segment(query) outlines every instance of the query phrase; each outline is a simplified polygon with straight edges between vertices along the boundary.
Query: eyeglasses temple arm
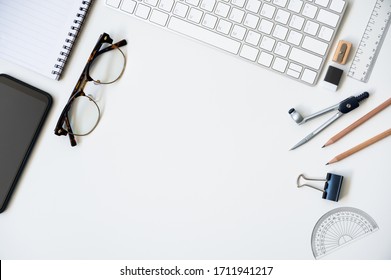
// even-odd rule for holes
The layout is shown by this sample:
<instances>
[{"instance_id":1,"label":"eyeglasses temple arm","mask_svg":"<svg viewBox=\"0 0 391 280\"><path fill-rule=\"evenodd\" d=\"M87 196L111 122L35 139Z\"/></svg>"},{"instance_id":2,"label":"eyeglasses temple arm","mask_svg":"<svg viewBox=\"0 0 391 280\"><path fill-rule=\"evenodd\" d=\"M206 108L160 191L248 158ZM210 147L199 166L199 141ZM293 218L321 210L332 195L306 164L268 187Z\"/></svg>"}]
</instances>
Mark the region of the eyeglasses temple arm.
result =
<instances>
[{"instance_id":1,"label":"eyeglasses temple arm","mask_svg":"<svg viewBox=\"0 0 391 280\"><path fill-rule=\"evenodd\" d=\"M75 137L73 134L73 133L68 117L66 113L65 117L64 122L65 120L65 125L67 126L68 134L69 139L72 147L76 146L77 144Z\"/></svg>"},{"instance_id":2,"label":"eyeglasses temple arm","mask_svg":"<svg viewBox=\"0 0 391 280\"><path fill-rule=\"evenodd\" d=\"M127 41L125 39L123 40L122 40L103 49L98 51L95 56L98 56L104 53L114 49L117 48L119 48L123 46L127 45Z\"/></svg>"}]
</instances>

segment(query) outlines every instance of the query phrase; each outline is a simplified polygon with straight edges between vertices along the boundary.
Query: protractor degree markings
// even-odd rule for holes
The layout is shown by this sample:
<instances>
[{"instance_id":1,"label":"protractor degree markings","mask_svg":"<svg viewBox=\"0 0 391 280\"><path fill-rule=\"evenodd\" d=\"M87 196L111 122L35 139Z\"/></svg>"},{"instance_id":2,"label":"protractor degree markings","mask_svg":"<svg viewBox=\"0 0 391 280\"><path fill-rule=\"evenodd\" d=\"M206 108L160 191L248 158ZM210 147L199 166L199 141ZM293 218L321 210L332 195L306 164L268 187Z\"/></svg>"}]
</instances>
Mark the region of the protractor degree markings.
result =
<instances>
[{"instance_id":1,"label":"protractor degree markings","mask_svg":"<svg viewBox=\"0 0 391 280\"><path fill-rule=\"evenodd\" d=\"M344 232L343 228L343 224L341 220L337 220L339 221L336 223L336 228L338 232L338 236L340 237L342 236Z\"/></svg>"},{"instance_id":2,"label":"protractor degree markings","mask_svg":"<svg viewBox=\"0 0 391 280\"><path fill-rule=\"evenodd\" d=\"M348 231L351 236L353 236L354 231L355 231L357 226L355 222L354 221L354 217L351 217L350 220L349 227Z\"/></svg>"},{"instance_id":3,"label":"protractor degree markings","mask_svg":"<svg viewBox=\"0 0 391 280\"><path fill-rule=\"evenodd\" d=\"M326 230L324 234L325 238L327 236L331 236L337 238L338 238L339 234L338 236L338 233L332 225L329 226L325 228L327 231Z\"/></svg>"},{"instance_id":4,"label":"protractor degree markings","mask_svg":"<svg viewBox=\"0 0 391 280\"><path fill-rule=\"evenodd\" d=\"M378 229L376 222L366 213L358 209L350 207L341 207L330 211L325 214L319 219L314 228L311 239L312 250L315 258L318 259L350 243L354 240L360 238L373 232Z\"/></svg>"},{"instance_id":5,"label":"protractor degree markings","mask_svg":"<svg viewBox=\"0 0 391 280\"><path fill-rule=\"evenodd\" d=\"M341 236L342 232L342 230L339 222L335 222L333 226L330 230L334 230L332 231L336 234L337 238Z\"/></svg>"},{"instance_id":6,"label":"protractor degree markings","mask_svg":"<svg viewBox=\"0 0 391 280\"><path fill-rule=\"evenodd\" d=\"M354 233L355 229L357 226L354 222L354 218L352 217L350 217L350 221L348 229L349 234L352 236L353 236L353 231Z\"/></svg>"}]
</instances>

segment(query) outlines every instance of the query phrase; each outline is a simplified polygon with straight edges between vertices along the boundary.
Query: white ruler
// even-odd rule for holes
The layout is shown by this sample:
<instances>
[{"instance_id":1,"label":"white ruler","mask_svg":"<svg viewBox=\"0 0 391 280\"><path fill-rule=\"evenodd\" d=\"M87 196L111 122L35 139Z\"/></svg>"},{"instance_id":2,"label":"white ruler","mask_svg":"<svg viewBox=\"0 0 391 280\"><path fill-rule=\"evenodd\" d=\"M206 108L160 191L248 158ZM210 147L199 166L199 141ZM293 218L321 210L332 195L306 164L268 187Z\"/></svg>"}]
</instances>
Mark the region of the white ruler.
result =
<instances>
[{"instance_id":1,"label":"white ruler","mask_svg":"<svg viewBox=\"0 0 391 280\"><path fill-rule=\"evenodd\" d=\"M347 75L360 81L367 82L373 69L376 60L384 40L387 34L387 31L390 25L391 11L391 0L376 0L376 3L361 40L351 66Z\"/></svg>"}]
</instances>

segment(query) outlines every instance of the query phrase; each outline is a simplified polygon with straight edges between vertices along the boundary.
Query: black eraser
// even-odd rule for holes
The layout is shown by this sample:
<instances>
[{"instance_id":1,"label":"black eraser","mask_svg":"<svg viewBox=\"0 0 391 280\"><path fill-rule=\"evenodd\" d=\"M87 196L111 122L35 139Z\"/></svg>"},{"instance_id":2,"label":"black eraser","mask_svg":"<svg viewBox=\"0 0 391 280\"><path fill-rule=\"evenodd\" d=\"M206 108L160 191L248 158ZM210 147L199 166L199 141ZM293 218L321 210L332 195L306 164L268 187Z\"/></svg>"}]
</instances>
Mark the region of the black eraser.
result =
<instances>
[{"instance_id":1,"label":"black eraser","mask_svg":"<svg viewBox=\"0 0 391 280\"><path fill-rule=\"evenodd\" d=\"M343 70L333 66L329 66L326 75L324 79L323 85L327 88L331 90L336 91L338 87L339 83L343 73Z\"/></svg>"}]
</instances>

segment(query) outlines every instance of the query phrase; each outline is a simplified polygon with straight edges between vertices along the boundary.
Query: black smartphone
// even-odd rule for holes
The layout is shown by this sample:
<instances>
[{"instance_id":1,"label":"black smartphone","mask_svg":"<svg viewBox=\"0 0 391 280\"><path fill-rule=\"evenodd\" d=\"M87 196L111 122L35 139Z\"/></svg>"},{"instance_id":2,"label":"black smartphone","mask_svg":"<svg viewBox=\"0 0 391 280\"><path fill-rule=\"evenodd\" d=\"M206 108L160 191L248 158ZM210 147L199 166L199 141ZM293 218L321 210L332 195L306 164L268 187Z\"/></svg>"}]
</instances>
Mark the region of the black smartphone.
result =
<instances>
[{"instance_id":1,"label":"black smartphone","mask_svg":"<svg viewBox=\"0 0 391 280\"><path fill-rule=\"evenodd\" d=\"M0 74L0 213L4 211L30 154L49 111L53 100L49 94L23 82L5 74Z\"/></svg>"}]
</instances>

